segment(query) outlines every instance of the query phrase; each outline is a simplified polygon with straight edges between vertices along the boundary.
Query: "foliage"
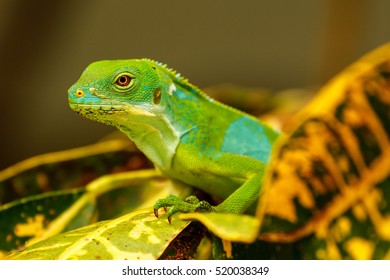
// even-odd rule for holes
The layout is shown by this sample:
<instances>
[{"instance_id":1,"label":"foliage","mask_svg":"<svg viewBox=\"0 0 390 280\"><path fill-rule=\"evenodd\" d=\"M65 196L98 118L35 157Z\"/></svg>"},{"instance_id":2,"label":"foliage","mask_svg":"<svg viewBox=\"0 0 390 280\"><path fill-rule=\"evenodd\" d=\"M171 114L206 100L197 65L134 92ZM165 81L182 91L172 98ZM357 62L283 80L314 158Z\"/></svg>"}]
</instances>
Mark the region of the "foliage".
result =
<instances>
[{"instance_id":1,"label":"foliage","mask_svg":"<svg viewBox=\"0 0 390 280\"><path fill-rule=\"evenodd\" d=\"M285 135L277 143L264 185L264 194L260 200L258 216L262 221L262 240L272 242L294 243L301 251L301 258L336 259L375 259L390 258L390 141L390 45L386 45L362 58L328 83L311 103L300 112L285 129Z\"/></svg>"}]
</instances>

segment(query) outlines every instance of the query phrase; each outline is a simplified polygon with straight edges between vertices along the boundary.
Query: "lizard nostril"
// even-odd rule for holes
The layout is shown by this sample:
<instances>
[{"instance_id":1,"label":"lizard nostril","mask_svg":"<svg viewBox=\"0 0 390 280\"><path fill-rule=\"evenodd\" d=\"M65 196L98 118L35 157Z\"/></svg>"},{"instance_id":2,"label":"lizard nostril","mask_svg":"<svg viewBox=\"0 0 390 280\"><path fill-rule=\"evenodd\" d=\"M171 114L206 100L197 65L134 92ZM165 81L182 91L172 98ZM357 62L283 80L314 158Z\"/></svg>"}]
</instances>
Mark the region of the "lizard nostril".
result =
<instances>
[{"instance_id":1,"label":"lizard nostril","mask_svg":"<svg viewBox=\"0 0 390 280\"><path fill-rule=\"evenodd\" d=\"M84 96L84 91L80 89L77 89L75 93L76 97L78 97L79 98Z\"/></svg>"}]
</instances>

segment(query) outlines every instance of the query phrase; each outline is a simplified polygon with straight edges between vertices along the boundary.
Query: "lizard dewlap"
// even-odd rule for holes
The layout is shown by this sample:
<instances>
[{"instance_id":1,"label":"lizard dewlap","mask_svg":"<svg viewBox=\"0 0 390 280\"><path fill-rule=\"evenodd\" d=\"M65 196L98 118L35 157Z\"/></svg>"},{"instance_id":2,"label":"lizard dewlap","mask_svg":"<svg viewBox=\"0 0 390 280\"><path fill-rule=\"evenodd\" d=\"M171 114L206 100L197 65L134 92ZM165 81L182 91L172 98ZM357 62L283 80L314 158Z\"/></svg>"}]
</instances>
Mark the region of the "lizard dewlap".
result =
<instances>
[{"instance_id":1,"label":"lizard dewlap","mask_svg":"<svg viewBox=\"0 0 390 280\"><path fill-rule=\"evenodd\" d=\"M184 201L174 196L159 200L154 206L156 210L161 207L169 206L168 217L177 212L212 211L243 213L258 199L265 168L268 162L273 144L279 134L252 116L213 100L178 74L160 63L147 59L126 60L98 61L89 65L82 74L79 80L69 89L68 96L70 107L78 113L90 119L114 126L127 135L148 158L166 175L196 187L224 201L220 205L212 206L204 201L200 201L195 197L190 197Z\"/></svg>"}]
</instances>

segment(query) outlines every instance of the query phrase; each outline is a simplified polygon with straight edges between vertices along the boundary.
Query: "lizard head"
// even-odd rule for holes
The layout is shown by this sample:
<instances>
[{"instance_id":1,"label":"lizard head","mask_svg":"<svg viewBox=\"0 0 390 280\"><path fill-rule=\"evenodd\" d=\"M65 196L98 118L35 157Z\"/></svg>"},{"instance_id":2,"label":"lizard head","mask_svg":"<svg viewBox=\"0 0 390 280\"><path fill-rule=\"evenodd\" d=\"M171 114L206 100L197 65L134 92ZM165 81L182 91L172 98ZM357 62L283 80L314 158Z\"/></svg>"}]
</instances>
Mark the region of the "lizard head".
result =
<instances>
[{"instance_id":1,"label":"lizard head","mask_svg":"<svg viewBox=\"0 0 390 280\"><path fill-rule=\"evenodd\" d=\"M68 90L68 99L70 107L75 111L87 117L107 124L116 125L122 114L128 119L132 117L149 116L149 117L158 116L163 111L166 104L166 95L169 95L172 90L171 86L173 82L168 75L164 75L160 70L161 64L147 59L133 59L129 60L108 60L95 62L91 64L86 68L77 82Z\"/></svg>"},{"instance_id":2,"label":"lizard head","mask_svg":"<svg viewBox=\"0 0 390 280\"><path fill-rule=\"evenodd\" d=\"M151 159L153 163L161 169L169 169L174 154L180 140L180 136L190 130L185 126L193 126L188 122L179 122L183 119L179 114L183 114L188 118L193 117L186 98L194 99L191 91L182 89L188 88L197 92L188 82L178 74L160 63L147 59L133 59L131 60L110 60L94 62L86 68L79 79L68 91L68 99L70 107L79 114L96 121L115 126L133 140L140 150Z\"/></svg>"}]
</instances>

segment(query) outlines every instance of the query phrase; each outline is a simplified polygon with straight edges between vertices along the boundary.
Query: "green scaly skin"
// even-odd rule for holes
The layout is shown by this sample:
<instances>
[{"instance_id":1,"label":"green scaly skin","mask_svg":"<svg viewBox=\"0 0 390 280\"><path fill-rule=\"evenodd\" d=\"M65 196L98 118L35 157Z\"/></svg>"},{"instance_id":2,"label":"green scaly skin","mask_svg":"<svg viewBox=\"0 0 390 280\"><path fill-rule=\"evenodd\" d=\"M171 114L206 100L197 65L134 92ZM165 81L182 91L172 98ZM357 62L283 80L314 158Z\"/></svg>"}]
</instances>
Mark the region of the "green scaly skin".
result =
<instances>
[{"instance_id":1,"label":"green scaly skin","mask_svg":"<svg viewBox=\"0 0 390 280\"><path fill-rule=\"evenodd\" d=\"M147 59L100 61L88 66L78 81L69 89L68 96L70 106L73 110L90 119L114 126L127 135L137 146L165 175L182 181L198 188L209 194L219 198L224 201L215 207L204 201L200 201L195 197L190 197L183 201L174 196L158 200L154 206L156 217L158 208L169 207L168 219L177 212L212 211L242 213L254 205L260 194L263 175L270 156L272 146L277 137L278 133L251 116L213 100L178 74L160 63Z\"/></svg>"}]
</instances>

